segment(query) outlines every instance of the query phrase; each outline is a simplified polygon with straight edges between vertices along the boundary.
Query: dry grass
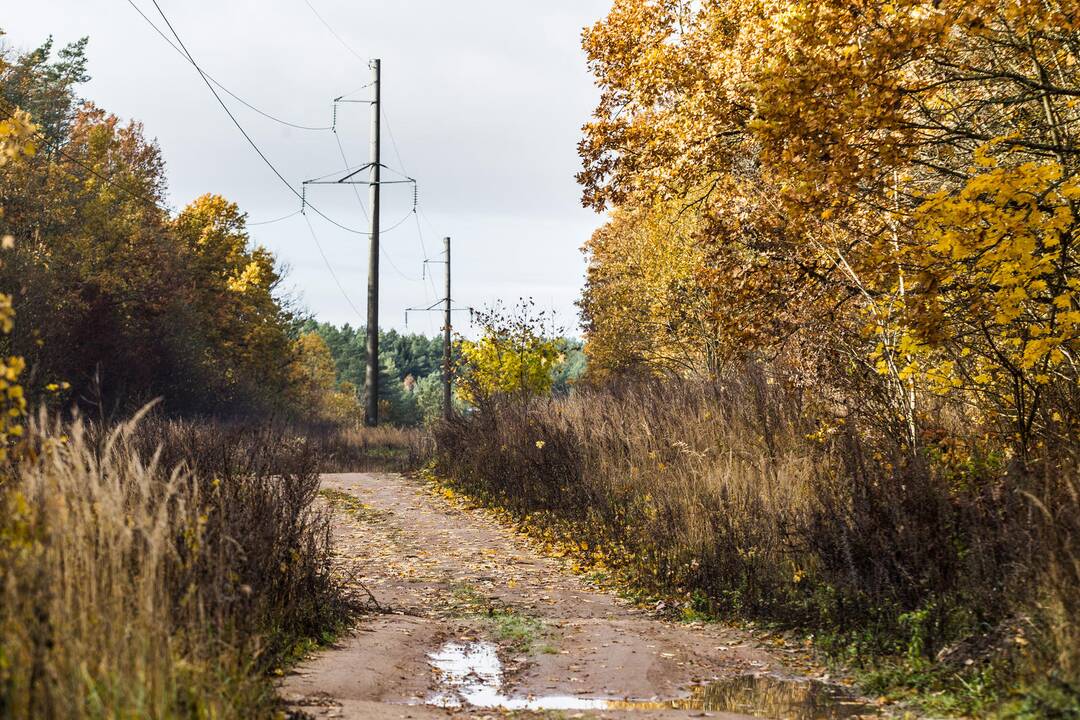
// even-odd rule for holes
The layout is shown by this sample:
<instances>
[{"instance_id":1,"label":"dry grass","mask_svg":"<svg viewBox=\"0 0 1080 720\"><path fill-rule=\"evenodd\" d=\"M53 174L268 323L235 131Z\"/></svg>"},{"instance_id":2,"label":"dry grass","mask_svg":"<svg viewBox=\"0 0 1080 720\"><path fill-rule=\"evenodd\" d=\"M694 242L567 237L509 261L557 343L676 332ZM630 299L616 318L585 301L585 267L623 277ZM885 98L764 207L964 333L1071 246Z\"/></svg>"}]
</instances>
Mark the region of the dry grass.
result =
<instances>
[{"instance_id":1,"label":"dry grass","mask_svg":"<svg viewBox=\"0 0 1080 720\"><path fill-rule=\"evenodd\" d=\"M496 401L438 430L438 473L467 491L510 509L524 520L568 534L629 576L632 585L647 593L676 599L687 612L736 613L797 626L833 637L836 645L930 660L956 642L1007 625L1036 604L1047 609L1040 644L1065 682L1077 684L1076 610L1079 597L1080 502L1063 481L1077 468L1069 452L1042 464L1040 473L1016 474L986 444L982 429L959 408L937 408L928 416L927 445L914 456L872 404L840 403L755 366L722 382L642 382L582 392L566 400Z\"/></svg>"},{"instance_id":2,"label":"dry grass","mask_svg":"<svg viewBox=\"0 0 1080 720\"><path fill-rule=\"evenodd\" d=\"M430 459L434 451L434 441L430 434L422 429L387 426L376 427L325 428L317 432L308 431L306 435L320 448L323 472L402 472L417 469Z\"/></svg>"},{"instance_id":3,"label":"dry grass","mask_svg":"<svg viewBox=\"0 0 1080 720\"><path fill-rule=\"evenodd\" d=\"M318 483L316 458L307 443L265 433L229 433L192 424L137 419L106 431L78 422L62 425L40 416L32 426L25 452L0 474L0 718L188 717L247 718L270 713L275 701L266 673L289 656L298 643L330 630L347 619L350 607L328 574L330 541L327 519L311 507Z\"/></svg>"}]
</instances>

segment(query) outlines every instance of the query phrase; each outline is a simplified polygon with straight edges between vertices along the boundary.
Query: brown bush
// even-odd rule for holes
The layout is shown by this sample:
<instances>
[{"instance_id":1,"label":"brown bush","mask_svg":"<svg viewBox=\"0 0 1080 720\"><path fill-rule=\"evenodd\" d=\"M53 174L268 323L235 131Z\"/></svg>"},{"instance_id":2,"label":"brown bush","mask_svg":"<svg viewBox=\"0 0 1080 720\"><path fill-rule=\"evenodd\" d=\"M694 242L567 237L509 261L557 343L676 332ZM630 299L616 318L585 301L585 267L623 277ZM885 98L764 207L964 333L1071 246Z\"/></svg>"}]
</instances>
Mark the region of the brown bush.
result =
<instances>
[{"instance_id":1,"label":"brown bush","mask_svg":"<svg viewBox=\"0 0 1080 720\"><path fill-rule=\"evenodd\" d=\"M437 472L465 490L506 507L531 523L561 530L612 560L638 587L658 595L680 598L687 609L739 612L825 632L871 649L930 657L960 637L984 632L1036 603L1053 602L1059 619L1047 643L1076 660L1075 621L1068 614L1080 597L1077 572L1080 508L1064 481L1077 466L1066 452L1026 473L1010 469L976 421L961 408L942 405L927 412L925 446L914 452L871 404L844 403L786 380L784 374L752 365L739 374L716 381L640 381L582 390L568 399L524 402L501 399L438 429Z\"/></svg>"},{"instance_id":2,"label":"brown bush","mask_svg":"<svg viewBox=\"0 0 1080 720\"><path fill-rule=\"evenodd\" d=\"M316 637L348 619L351 605L329 573L330 539L328 519L311 505L318 487L317 457L310 443L268 432L225 431L204 425L144 419L105 429L80 422L60 423L41 415L32 426L24 449L0 477L0 717L249 717L269 711L275 699L265 674L289 655L300 641Z\"/></svg>"}]
</instances>

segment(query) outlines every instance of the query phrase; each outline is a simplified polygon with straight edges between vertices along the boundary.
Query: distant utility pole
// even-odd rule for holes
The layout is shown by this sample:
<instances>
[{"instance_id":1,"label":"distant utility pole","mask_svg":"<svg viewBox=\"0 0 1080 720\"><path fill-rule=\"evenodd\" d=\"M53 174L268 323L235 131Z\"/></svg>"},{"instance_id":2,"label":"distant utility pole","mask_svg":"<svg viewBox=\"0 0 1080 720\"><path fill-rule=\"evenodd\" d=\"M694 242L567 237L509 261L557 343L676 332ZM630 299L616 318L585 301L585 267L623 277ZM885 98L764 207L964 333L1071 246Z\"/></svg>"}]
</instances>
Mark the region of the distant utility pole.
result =
<instances>
[{"instance_id":1,"label":"distant utility pole","mask_svg":"<svg viewBox=\"0 0 1080 720\"><path fill-rule=\"evenodd\" d=\"M451 336L452 323L451 266L451 237L444 237L445 264L445 289L443 356L443 414L445 420L450 420L452 415L452 395L451 391L452 379Z\"/></svg>"},{"instance_id":2,"label":"distant utility pole","mask_svg":"<svg viewBox=\"0 0 1080 720\"><path fill-rule=\"evenodd\" d=\"M445 295L443 299L437 300L431 305L425 308L406 308L406 324L408 324L408 312L427 312L438 311L438 306L443 305L442 311L444 315L443 338L443 366L442 370L443 398L443 416L447 421L453 417L452 392L453 367L452 348L452 313L456 311L464 311L470 308L452 308L451 279L451 237L444 237L444 248L445 260L425 260L425 264L445 264Z\"/></svg>"},{"instance_id":3,"label":"distant utility pole","mask_svg":"<svg viewBox=\"0 0 1080 720\"><path fill-rule=\"evenodd\" d=\"M380 200L381 178L381 124L380 120L381 98L381 59L375 59L370 62L373 78L373 100L371 104L371 121L369 183L370 214L369 265L367 304L367 336L366 399L365 424L375 427L378 423L379 346L379 318Z\"/></svg>"}]
</instances>

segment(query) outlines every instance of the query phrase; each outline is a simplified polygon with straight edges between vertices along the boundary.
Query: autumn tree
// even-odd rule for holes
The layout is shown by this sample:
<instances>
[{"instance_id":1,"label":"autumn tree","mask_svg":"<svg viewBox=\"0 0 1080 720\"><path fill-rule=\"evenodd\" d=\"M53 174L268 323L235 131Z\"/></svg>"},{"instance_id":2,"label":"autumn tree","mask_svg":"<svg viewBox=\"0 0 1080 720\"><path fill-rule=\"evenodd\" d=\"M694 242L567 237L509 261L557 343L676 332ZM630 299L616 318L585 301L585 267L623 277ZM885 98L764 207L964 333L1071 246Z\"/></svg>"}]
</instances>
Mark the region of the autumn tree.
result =
<instances>
[{"instance_id":1,"label":"autumn tree","mask_svg":"<svg viewBox=\"0 0 1080 720\"><path fill-rule=\"evenodd\" d=\"M293 361L289 369L289 391L292 395L294 403L307 415L323 421L356 425L363 421L363 410L360 404L356 387L347 381L338 382L330 349L320 335L311 331L301 335L294 343Z\"/></svg>"},{"instance_id":2,"label":"autumn tree","mask_svg":"<svg viewBox=\"0 0 1080 720\"><path fill-rule=\"evenodd\" d=\"M533 300L524 300L508 311L499 305L475 315L483 333L478 340L459 340L461 360L458 375L458 395L463 401L476 405L498 396L525 398L549 394L553 385L555 367L562 359L558 343L547 327L551 321L547 312L536 310Z\"/></svg>"},{"instance_id":3,"label":"autumn tree","mask_svg":"<svg viewBox=\"0 0 1080 720\"><path fill-rule=\"evenodd\" d=\"M165 407L174 412L292 413L287 397L294 331L293 315L277 290L280 277L273 255L250 241L241 209L223 198L209 194L194 201L174 217L166 207L167 182L160 150L137 122L125 122L90 103L78 100L75 86L86 78L83 41L52 54L51 42L30 53L3 52L11 62L0 68L0 89L41 116L40 151L23 163L10 163L0 171L0 191L7 209L0 221L0 234L21 238L0 270L0 282L12 291L11 302L21 319L13 334L0 339L3 352L26 358L25 384L34 396L62 380L72 384L69 398L102 411L140 405L156 397L165 397Z\"/></svg>"},{"instance_id":4,"label":"autumn tree","mask_svg":"<svg viewBox=\"0 0 1080 720\"><path fill-rule=\"evenodd\" d=\"M199 364L214 392L226 400L249 398L286 389L290 349L288 334L289 316L274 294L280 277L273 256L266 249L252 244L245 228L245 216L236 204L216 195L205 195L190 203L170 224L190 264L187 269L192 279L190 290L196 322L202 336Z\"/></svg>"},{"instance_id":5,"label":"autumn tree","mask_svg":"<svg viewBox=\"0 0 1080 720\"><path fill-rule=\"evenodd\" d=\"M23 389L18 381L25 367L25 361L20 356L0 357L0 460L6 459L9 441L22 435L23 431L21 420L26 408L26 400ZM36 129L25 112L16 110L0 121L0 167L35 154L34 138ZM10 334L14 326L15 313L11 295L0 292L0 335ZM0 233L0 252L7 253L16 243L12 236ZM4 209L0 207L0 218Z\"/></svg>"},{"instance_id":6,"label":"autumn tree","mask_svg":"<svg viewBox=\"0 0 1080 720\"><path fill-rule=\"evenodd\" d=\"M1077 118L1077 5L1074 0L849 2L617 0L607 18L585 32L585 47L604 94L581 144L585 201L595 207L646 208L669 202L702 218L700 238L718 296L720 334L736 337L750 316L739 309L758 308L754 346L774 351L793 342L812 352L814 343L858 366L870 362L883 378L892 412L917 442L920 393L964 395L1002 419L1023 454L1037 425L1075 427L1076 385L1076 147L1071 138Z\"/></svg>"}]
</instances>

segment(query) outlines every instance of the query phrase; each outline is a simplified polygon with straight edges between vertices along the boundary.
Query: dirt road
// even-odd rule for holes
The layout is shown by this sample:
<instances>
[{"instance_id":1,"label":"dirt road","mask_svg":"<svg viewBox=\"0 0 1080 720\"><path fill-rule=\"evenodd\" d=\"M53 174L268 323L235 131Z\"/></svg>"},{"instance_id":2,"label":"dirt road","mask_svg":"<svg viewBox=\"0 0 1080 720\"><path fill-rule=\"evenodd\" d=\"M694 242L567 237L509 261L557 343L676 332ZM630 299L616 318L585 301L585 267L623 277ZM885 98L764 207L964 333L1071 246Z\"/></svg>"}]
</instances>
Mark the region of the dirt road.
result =
<instances>
[{"instance_id":1,"label":"dirt road","mask_svg":"<svg viewBox=\"0 0 1080 720\"><path fill-rule=\"evenodd\" d=\"M817 682L795 670L799 654L771 647L759 637L721 626L668 622L612 594L591 587L557 560L539 555L528 543L481 512L460 509L416 480L394 474L349 474L325 476L323 497L333 506L341 572L350 573L372 593L382 610L364 618L353 635L299 667L282 682L281 692L295 710L308 716L358 719L462 717L626 718L747 717L815 719L871 715L872 708L848 700L837 686Z\"/></svg>"}]
</instances>

